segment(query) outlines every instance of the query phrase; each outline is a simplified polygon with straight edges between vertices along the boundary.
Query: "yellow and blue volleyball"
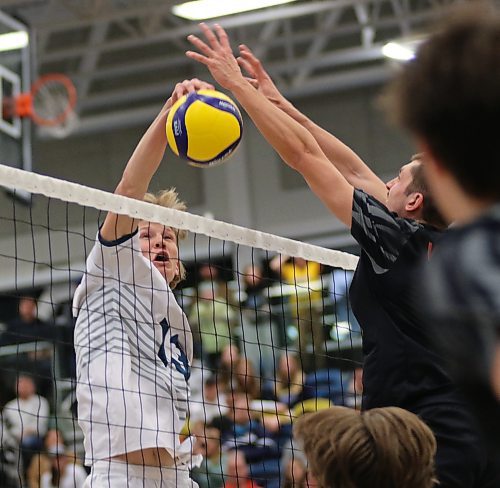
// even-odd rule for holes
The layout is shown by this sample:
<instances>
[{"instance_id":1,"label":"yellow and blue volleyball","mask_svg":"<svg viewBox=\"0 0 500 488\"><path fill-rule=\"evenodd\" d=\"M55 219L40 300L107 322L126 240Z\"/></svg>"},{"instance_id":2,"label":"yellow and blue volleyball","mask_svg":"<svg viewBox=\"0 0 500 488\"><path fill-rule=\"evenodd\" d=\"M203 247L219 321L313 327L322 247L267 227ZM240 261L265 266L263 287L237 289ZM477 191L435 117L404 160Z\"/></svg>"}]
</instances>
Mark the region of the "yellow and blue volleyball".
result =
<instances>
[{"instance_id":1,"label":"yellow and blue volleyball","mask_svg":"<svg viewBox=\"0 0 500 488\"><path fill-rule=\"evenodd\" d=\"M189 164L201 167L210 167L221 163L233 155L242 137L242 119L240 111L230 97L220 92L213 90L201 90L187 94L179 99L172 107L167 117L166 130L168 143L173 152L182 158L187 160Z\"/></svg>"}]
</instances>

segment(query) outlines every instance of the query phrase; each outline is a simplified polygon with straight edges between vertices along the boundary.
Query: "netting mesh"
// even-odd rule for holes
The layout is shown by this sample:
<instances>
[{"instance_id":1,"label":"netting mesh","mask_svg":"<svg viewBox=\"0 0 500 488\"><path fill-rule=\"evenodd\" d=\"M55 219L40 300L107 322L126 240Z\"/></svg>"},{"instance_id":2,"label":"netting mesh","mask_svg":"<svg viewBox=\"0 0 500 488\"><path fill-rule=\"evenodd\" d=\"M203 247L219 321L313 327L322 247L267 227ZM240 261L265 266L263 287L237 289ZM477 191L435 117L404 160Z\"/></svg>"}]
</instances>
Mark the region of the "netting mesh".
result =
<instances>
[{"instance_id":1,"label":"netting mesh","mask_svg":"<svg viewBox=\"0 0 500 488\"><path fill-rule=\"evenodd\" d=\"M164 468L162 476L177 476L181 487L186 472L203 487L231 486L239 479L246 479L258 486L280 486L305 476L305 459L292 440L293 419L332 404L359 407L360 331L350 309L347 293L356 257L231 226L192 215L161 209L159 214L149 205L98 192L90 202L92 190L7 169L0 173L0 184L34 192L29 206L14 198L0 212L2 235L0 247L2 330L0 337L1 405L1 486L42 486L41 479L55 483L63 471L73 480L72 486L82 486L90 464L122 454L164 447L175 459L176 467ZM171 293L158 271L164 264L154 264L141 253L142 227L137 234L112 243L96 240L98 225L114 204L130 215L189 231L189 238L179 244L179 258L187 269L187 278ZM175 258L167 254L158 261Z\"/></svg>"}]
</instances>

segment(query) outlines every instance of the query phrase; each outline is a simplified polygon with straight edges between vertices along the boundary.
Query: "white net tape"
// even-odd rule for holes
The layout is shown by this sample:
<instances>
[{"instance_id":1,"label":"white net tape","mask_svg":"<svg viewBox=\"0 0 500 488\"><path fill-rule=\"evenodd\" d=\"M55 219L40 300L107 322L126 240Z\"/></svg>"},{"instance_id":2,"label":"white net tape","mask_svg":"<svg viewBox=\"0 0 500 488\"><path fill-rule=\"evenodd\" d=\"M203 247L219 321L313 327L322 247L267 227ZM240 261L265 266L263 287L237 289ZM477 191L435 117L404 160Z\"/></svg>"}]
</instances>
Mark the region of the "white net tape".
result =
<instances>
[{"instance_id":1,"label":"white net tape","mask_svg":"<svg viewBox=\"0 0 500 488\"><path fill-rule=\"evenodd\" d=\"M188 213L162 207L145 202L113 194L74 183L6 166L0 164L0 185L61 200L120 214L125 214L141 220L151 221L205 235L211 237L261 249L315 261L325 265L341 268L354 271L359 257L344 252L326 249L321 247L215 220Z\"/></svg>"}]
</instances>

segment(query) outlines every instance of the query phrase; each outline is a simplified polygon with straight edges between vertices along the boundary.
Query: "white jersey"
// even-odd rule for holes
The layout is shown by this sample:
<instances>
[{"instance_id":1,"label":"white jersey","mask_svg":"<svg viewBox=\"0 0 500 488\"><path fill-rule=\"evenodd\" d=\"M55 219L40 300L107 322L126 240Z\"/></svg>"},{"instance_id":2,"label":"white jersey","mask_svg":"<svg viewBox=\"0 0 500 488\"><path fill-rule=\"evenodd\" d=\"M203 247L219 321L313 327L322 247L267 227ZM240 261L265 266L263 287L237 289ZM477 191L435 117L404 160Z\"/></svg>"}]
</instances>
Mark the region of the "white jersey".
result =
<instances>
[{"instance_id":1,"label":"white jersey","mask_svg":"<svg viewBox=\"0 0 500 488\"><path fill-rule=\"evenodd\" d=\"M105 242L99 236L87 260L85 274L75 293L72 310L77 319L74 333L77 368L78 421L84 433L85 464L90 466L93 462L128 452L157 447L167 449L174 458L179 454L179 435L186 419L189 390L188 383L192 353L192 335L186 318L164 278L149 260L142 255L137 232L113 242Z\"/></svg>"}]
</instances>

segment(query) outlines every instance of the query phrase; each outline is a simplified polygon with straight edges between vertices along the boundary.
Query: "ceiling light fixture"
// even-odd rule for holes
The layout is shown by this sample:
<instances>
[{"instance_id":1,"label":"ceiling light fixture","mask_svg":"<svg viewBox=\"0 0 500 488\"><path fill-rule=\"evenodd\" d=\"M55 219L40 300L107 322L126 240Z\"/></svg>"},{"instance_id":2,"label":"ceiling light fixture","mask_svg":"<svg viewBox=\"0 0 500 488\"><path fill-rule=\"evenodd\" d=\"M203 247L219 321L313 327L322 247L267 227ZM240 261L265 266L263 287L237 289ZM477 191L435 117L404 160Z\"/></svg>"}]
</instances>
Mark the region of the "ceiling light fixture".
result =
<instances>
[{"instance_id":1,"label":"ceiling light fixture","mask_svg":"<svg viewBox=\"0 0 500 488\"><path fill-rule=\"evenodd\" d=\"M396 42L389 42L382 47L382 54L387 57L393 59L400 61L409 61L415 57L415 50L414 50L407 46Z\"/></svg>"},{"instance_id":2,"label":"ceiling light fixture","mask_svg":"<svg viewBox=\"0 0 500 488\"><path fill-rule=\"evenodd\" d=\"M22 49L28 45L29 39L28 33L24 31L14 31L16 32L11 32L0 35L0 51L9 51Z\"/></svg>"},{"instance_id":3,"label":"ceiling light fixture","mask_svg":"<svg viewBox=\"0 0 500 488\"><path fill-rule=\"evenodd\" d=\"M382 47L382 54L387 57L393 59L404 62L412 60L414 58L419 47L426 38L426 34L419 34L389 42Z\"/></svg>"},{"instance_id":4,"label":"ceiling light fixture","mask_svg":"<svg viewBox=\"0 0 500 488\"><path fill-rule=\"evenodd\" d=\"M297 0L234 0L230 1L210 0L198 0L186 2L175 6L171 9L174 15L190 20L196 21L220 17L259 9L269 7L290 3Z\"/></svg>"}]
</instances>

